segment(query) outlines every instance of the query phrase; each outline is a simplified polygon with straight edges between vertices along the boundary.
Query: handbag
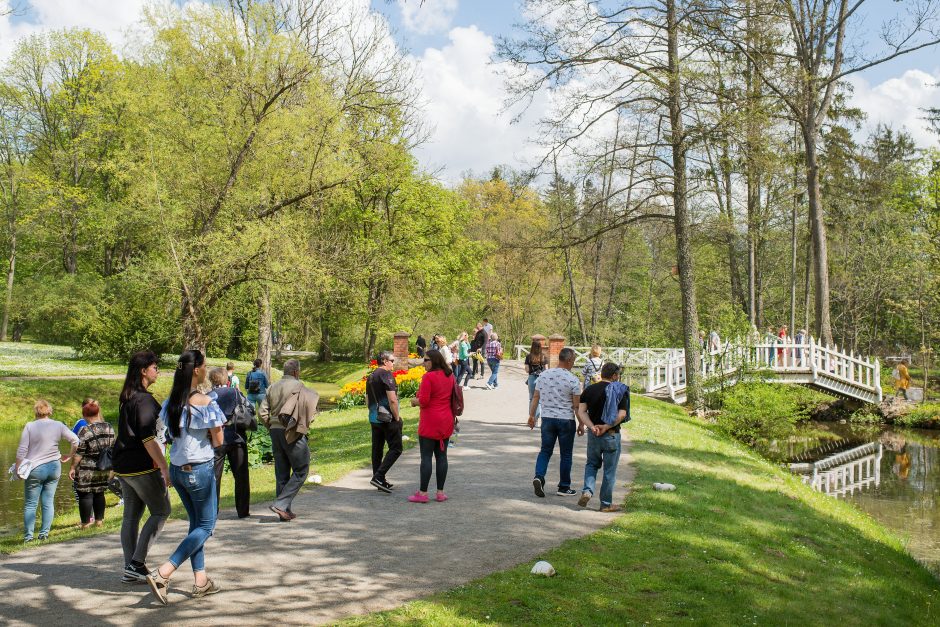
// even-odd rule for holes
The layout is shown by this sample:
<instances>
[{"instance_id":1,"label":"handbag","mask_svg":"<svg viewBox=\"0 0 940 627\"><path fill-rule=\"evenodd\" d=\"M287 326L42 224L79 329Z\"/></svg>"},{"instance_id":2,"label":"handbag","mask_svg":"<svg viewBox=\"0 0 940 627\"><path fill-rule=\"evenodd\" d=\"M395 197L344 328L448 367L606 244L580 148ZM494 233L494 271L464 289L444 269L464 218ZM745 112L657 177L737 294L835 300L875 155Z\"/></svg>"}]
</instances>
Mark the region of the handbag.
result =
<instances>
[{"instance_id":1,"label":"handbag","mask_svg":"<svg viewBox=\"0 0 940 627\"><path fill-rule=\"evenodd\" d=\"M394 421L394 417L390 410L383 405L379 404L377 407L377 420L381 423L390 423Z\"/></svg>"},{"instance_id":2,"label":"handbag","mask_svg":"<svg viewBox=\"0 0 940 627\"><path fill-rule=\"evenodd\" d=\"M113 447L107 447L100 452L96 461L95 469L98 471L104 472L113 470Z\"/></svg>"},{"instance_id":3,"label":"handbag","mask_svg":"<svg viewBox=\"0 0 940 627\"><path fill-rule=\"evenodd\" d=\"M248 431L257 431L257 421L253 404L249 402L245 396L236 391L237 397L236 405L232 415L232 422L237 429Z\"/></svg>"},{"instance_id":4,"label":"handbag","mask_svg":"<svg viewBox=\"0 0 940 627\"><path fill-rule=\"evenodd\" d=\"M450 400L450 405L456 424L456 419L463 414L464 408L464 401L462 389L457 383L456 377L454 379L454 383L452 389Z\"/></svg>"}]
</instances>

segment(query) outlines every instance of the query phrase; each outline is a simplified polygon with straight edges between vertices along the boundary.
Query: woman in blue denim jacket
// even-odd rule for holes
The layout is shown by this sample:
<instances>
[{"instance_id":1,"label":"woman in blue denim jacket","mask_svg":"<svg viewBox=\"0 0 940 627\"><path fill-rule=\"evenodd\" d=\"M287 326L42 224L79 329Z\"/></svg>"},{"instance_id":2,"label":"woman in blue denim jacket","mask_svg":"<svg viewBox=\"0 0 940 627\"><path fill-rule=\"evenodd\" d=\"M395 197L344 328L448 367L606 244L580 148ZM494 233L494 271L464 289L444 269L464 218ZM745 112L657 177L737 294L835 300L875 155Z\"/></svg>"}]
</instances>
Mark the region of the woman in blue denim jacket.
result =
<instances>
[{"instance_id":1,"label":"woman in blue denim jacket","mask_svg":"<svg viewBox=\"0 0 940 627\"><path fill-rule=\"evenodd\" d=\"M166 604L169 580L184 561L190 560L194 576L193 598L216 593L221 590L205 572L204 544L212 534L217 516L217 507L214 470L214 447L222 445L225 417L215 400L199 392L198 388L206 379L205 357L200 351L192 350L183 353L178 361L170 397L163 403L161 415L172 439L170 458L170 478L188 514L189 520L189 532L168 560L146 578L151 590L161 603Z\"/></svg>"}]
</instances>

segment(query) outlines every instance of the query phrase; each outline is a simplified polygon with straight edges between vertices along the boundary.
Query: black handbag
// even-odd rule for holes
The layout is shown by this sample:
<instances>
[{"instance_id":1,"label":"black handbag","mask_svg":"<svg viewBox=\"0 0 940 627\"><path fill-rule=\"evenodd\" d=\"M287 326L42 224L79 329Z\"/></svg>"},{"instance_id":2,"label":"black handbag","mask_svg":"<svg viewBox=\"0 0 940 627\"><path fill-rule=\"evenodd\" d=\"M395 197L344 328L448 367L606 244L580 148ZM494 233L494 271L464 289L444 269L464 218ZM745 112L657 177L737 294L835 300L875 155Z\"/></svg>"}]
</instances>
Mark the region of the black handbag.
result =
<instances>
[{"instance_id":1,"label":"black handbag","mask_svg":"<svg viewBox=\"0 0 940 627\"><path fill-rule=\"evenodd\" d=\"M249 402L245 396L236 391L237 397L237 402L232 417L232 421L236 428L247 431L257 431L257 423L254 405Z\"/></svg>"},{"instance_id":2,"label":"black handbag","mask_svg":"<svg viewBox=\"0 0 940 627\"><path fill-rule=\"evenodd\" d=\"M109 447L104 449L100 452L96 461L96 470L101 472L110 471L113 469L113 463L112 459L113 453L113 447Z\"/></svg>"}]
</instances>

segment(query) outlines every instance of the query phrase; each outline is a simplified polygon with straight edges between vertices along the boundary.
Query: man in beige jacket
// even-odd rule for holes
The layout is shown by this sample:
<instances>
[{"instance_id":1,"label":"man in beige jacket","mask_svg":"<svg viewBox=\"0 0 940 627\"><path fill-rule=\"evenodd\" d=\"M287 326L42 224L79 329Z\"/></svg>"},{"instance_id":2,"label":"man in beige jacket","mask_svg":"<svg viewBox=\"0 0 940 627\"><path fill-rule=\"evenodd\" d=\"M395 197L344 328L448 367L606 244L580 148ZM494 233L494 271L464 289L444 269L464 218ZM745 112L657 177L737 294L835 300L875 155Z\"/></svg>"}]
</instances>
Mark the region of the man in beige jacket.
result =
<instances>
[{"instance_id":1,"label":"man in beige jacket","mask_svg":"<svg viewBox=\"0 0 940 627\"><path fill-rule=\"evenodd\" d=\"M276 487L276 501L270 508L285 523L297 517L291 509L292 501L306 480L309 469L310 452L306 433L315 415L318 397L316 392L306 387L299 380L299 361L290 358L283 366L284 377L269 388L260 409L260 417L270 432L275 465Z\"/></svg>"}]
</instances>

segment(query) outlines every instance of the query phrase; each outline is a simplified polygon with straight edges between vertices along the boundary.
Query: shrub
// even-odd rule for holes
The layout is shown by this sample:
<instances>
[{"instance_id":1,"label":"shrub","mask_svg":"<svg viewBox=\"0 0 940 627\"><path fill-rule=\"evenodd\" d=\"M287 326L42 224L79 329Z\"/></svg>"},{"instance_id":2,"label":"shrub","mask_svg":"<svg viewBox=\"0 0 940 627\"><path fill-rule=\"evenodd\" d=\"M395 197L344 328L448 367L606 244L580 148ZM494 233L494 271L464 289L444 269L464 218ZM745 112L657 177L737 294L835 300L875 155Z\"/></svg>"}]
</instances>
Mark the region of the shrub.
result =
<instances>
[{"instance_id":1,"label":"shrub","mask_svg":"<svg viewBox=\"0 0 940 627\"><path fill-rule=\"evenodd\" d=\"M794 434L796 423L808 416L808 409L802 401L803 395L799 389L791 386L756 383L741 383L728 390L724 396L723 407L718 417L717 423L720 429L731 436L752 446L760 441L784 438Z\"/></svg>"},{"instance_id":2,"label":"shrub","mask_svg":"<svg viewBox=\"0 0 940 627\"><path fill-rule=\"evenodd\" d=\"M249 432L247 445L248 451L248 462L251 467L257 467L269 462L273 461L273 454L271 440L269 431L264 425L259 423L257 431Z\"/></svg>"},{"instance_id":3,"label":"shrub","mask_svg":"<svg viewBox=\"0 0 940 627\"><path fill-rule=\"evenodd\" d=\"M893 424L903 426L918 428L929 428L933 429L940 428L940 403L926 403L915 406L908 414L896 417Z\"/></svg>"}]
</instances>

